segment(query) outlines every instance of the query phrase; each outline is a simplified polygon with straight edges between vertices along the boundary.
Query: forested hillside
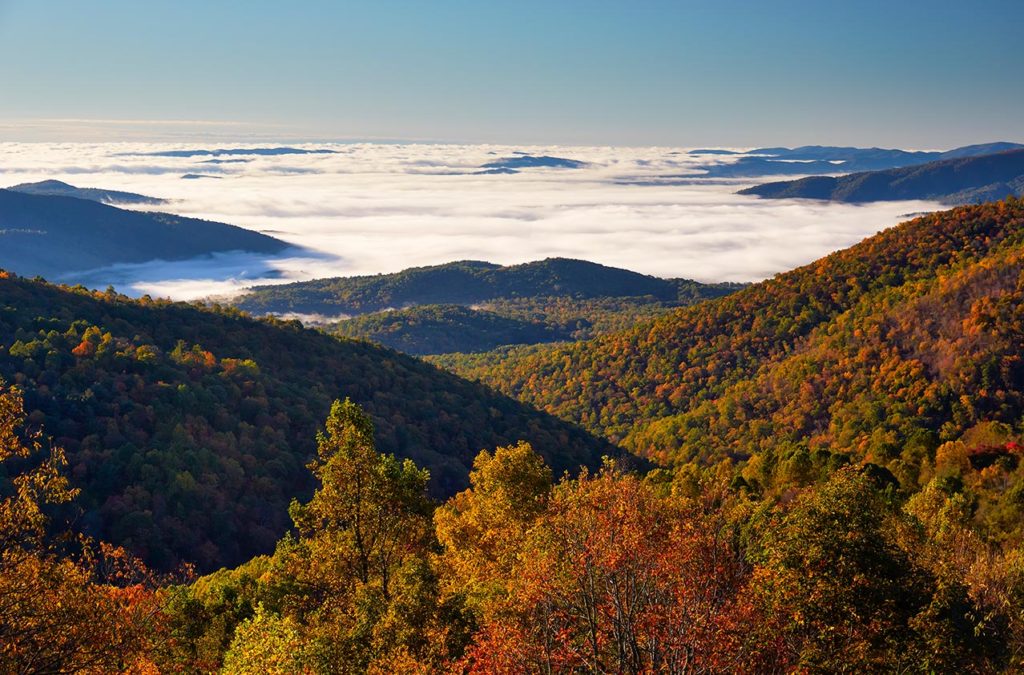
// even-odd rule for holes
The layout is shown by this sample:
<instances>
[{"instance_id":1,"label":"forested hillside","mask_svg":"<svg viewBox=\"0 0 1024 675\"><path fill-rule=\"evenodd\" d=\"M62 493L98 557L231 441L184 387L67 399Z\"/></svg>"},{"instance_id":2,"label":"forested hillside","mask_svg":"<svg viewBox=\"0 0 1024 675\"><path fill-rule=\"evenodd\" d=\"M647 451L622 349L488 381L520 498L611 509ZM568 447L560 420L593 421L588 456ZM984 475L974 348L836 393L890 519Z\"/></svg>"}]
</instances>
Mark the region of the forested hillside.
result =
<instances>
[{"instance_id":1,"label":"forested hillside","mask_svg":"<svg viewBox=\"0 0 1024 675\"><path fill-rule=\"evenodd\" d=\"M986 421L1016 424L1024 411L1024 367L1021 360L1024 331L1020 310L1024 285L1024 201L1013 199L926 216L894 227L851 248L716 301L685 308L634 329L567 346L508 353L492 359L477 356L461 368L456 358L446 364L647 456L671 462L744 458L763 451L809 463L815 451L850 452L888 467L903 479L916 481L921 457Z\"/></svg>"},{"instance_id":2,"label":"forested hillside","mask_svg":"<svg viewBox=\"0 0 1024 675\"><path fill-rule=\"evenodd\" d=\"M926 466L930 477L919 487L901 487L884 468L842 456L760 486L744 477L753 465L726 460L714 466L687 464L639 477L609 462L598 472L558 480L526 443L483 452L475 459L470 488L437 506L424 499L425 474L414 465L374 451L371 421L347 400L333 405L312 469L321 484L311 500L292 504L295 532L281 541L273 554L158 593L164 621L130 646L164 668L227 672L394 673L671 672L1017 672L1024 663L1024 558L1020 534L1021 446L996 426L948 444Z\"/></svg>"},{"instance_id":3,"label":"forested hillside","mask_svg":"<svg viewBox=\"0 0 1024 675\"><path fill-rule=\"evenodd\" d=\"M1019 672L1024 665L1024 329L1024 201L1012 200L917 218L794 272L621 332L553 349L537 345L472 357L476 372L659 460L668 467L634 472L615 459L575 476L559 475L565 465L593 461L599 444L574 429L411 358L276 321L258 322L228 311L64 289L10 277L0 279L0 330L15 340L0 359L0 372L25 390L27 417L18 392L0 386L0 464L17 490L0 494L0 665L16 672L44 659L52 668L176 672L434 673L611 672ZM193 551L204 568L242 555L231 543L268 553L196 579L156 577L122 550L94 541L49 539L45 513L77 513L90 532L122 543L166 567ZM466 468L470 437L487 449L474 456L468 487L439 504L427 494L432 472ZM39 424L68 450L67 482L60 448L46 455ZM291 528L271 547L289 490ZM522 434L537 444L498 441Z\"/></svg>"},{"instance_id":4,"label":"forested hillside","mask_svg":"<svg viewBox=\"0 0 1024 675\"><path fill-rule=\"evenodd\" d=\"M412 308L368 314L339 322L328 328L329 332L348 337L365 339L409 354L424 355L457 352L484 352L503 345L544 343L572 339L574 326L553 324L505 316L495 312L470 308L460 305L421 305Z\"/></svg>"},{"instance_id":5,"label":"forested hillside","mask_svg":"<svg viewBox=\"0 0 1024 675\"><path fill-rule=\"evenodd\" d=\"M297 495L307 494L312 486L304 466L313 453L316 432L334 399L347 396L360 403L374 417L381 446L430 469L433 494L447 495L464 486L472 459L480 449L527 438L561 471L596 462L613 448L568 424L419 361L370 344L336 338L301 327L297 322L254 321L231 311L50 286L5 274L0 279L0 378L23 389L30 425L41 426L68 452L71 482L83 491L69 515L82 530L134 550L159 569L194 560L202 570L237 563L270 549L287 525L286 504Z\"/></svg>"}]
</instances>

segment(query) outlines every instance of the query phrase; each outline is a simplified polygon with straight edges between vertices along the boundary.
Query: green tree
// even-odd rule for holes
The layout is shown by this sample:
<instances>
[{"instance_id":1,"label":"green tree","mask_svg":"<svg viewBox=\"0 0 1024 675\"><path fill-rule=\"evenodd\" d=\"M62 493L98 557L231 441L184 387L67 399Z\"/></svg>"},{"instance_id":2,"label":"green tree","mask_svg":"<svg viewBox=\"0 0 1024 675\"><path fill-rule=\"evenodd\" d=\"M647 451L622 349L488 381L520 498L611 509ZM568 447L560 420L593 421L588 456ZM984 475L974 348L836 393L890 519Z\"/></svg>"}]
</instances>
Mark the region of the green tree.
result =
<instances>
[{"instance_id":1,"label":"green tree","mask_svg":"<svg viewBox=\"0 0 1024 675\"><path fill-rule=\"evenodd\" d=\"M437 582L427 560L434 543L431 525L432 504L425 495L429 474L412 463L375 450L371 420L358 406L348 400L333 404L324 432L318 436L318 457L309 466L321 484L308 504L292 503L291 511L298 533L298 540L285 540L278 550L293 589L280 600L284 613L292 613L306 628L315 672L362 672L380 662L429 662L447 658L449 649L460 650L463 638L458 637L459 607L439 603Z\"/></svg>"},{"instance_id":2,"label":"green tree","mask_svg":"<svg viewBox=\"0 0 1024 675\"><path fill-rule=\"evenodd\" d=\"M928 578L896 544L892 510L869 477L853 468L840 469L828 483L799 497L788 511L778 513L765 529L760 564L754 575L754 588L781 625L787 646L800 666L814 671L849 672L896 669L914 659L913 636L908 622L928 604Z\"/></svg>"},{"instance_id":3,"label":"green tree","mask_svg":"<svg viewBox=\"0 0 1024 675\"><path fill-rule=\"evenodd\" d=\"M306 505L293 501L290 511L301 538L313 546L326 544L340 554L337 562L342 578L357 579L361 584L377 583L385 599L389 599L391 576L404 555L424 548L429 534L430 503L425 494L430 473L419 468L410 460L400 461L392 455L378 453L374 445L372 420L357 406L348 399L333 404L326 425L326 431L318 436L318 458L310 464L310 469L322 485Z\"/></svg>"},{"instance_id":4,"label":"green tree","mask_svg":"<svg viewBox=\"0 0 1024 675\"><path fill-rule=\"evenodd\" d=\"M266 610L261 604L253 617L241 623L236 630L221 671L225 675L246 675L252 673L266 673L272 675L289 675L313 672L305 662L304 653L305 646L298 627L289 619L280 617Z\"/></svg>"}]
</instances>

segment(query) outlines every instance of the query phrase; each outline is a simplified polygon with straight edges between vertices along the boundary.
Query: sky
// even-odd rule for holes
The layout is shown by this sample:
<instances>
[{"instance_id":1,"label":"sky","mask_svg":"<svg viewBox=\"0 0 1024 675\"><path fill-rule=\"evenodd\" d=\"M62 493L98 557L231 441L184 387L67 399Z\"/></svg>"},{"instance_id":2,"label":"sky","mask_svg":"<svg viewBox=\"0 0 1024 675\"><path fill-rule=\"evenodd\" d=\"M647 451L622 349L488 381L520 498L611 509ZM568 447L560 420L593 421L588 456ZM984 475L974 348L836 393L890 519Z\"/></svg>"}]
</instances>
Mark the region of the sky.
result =
<instances>
[{"instance_id":1,"label":"sky","mask_svg":"<svg viewBox=\"0 0 1024 675\"><path fill-rule=\"evenodd\" d=\"M476 143L649 146L744 146L822 143L941 149L994 140L1024 141L1024 47L1024 3L1019 0L698 1L674 0L307 0L300 2L257 0L0 0L0 141L59 141L225 139L332 141L352 139Z\"/></svg>"}]
</instances>

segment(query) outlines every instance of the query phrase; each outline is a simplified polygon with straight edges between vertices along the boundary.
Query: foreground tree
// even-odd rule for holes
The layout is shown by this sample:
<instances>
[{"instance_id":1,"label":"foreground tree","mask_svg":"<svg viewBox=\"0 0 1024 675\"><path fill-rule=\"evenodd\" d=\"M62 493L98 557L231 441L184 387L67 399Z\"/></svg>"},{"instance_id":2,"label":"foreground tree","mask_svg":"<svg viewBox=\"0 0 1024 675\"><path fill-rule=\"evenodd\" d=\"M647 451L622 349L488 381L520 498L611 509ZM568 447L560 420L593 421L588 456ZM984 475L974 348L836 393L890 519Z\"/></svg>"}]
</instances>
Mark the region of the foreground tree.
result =
<instances>
[{"instance_id":1,"label":"foreground tree","mask_svg":"<svg viewBox=\"0 0 1024 675\"><path fill-rule=\"evenodd\" d=\"M425 495L429 475L409 460L401 461L374 448L372 420L349 400L334 403L323 433L318 436L318 457L309 466L321 484L308 504L293 502L291 510L298 536L284 538L256 589L254 601L267 603L239 627L224 662L236 672L256 672L270 663L286 663L298 672L355 673L396 668L411 671L450 661L452 650L460 651L464 639L458 606L439 601L438 582L428 558L434 542L431 524L432 505ZM259 636L264 629L275 639L264 644Z\"/></svg>"},{"instance_id":2,"label":"foreground tree","mask_svg":"<svg viewBox=\"0 0 1024 675\"><path fill-rule=\"evenodd\" d=\"M346 399L333 405L326 424L326 431L318 436L318 457L309 467L321 485L308 505L293 502L290 511L302 541L313 553L319 547L328 547L332 553L330 564L337 567L324 575L327 580L339 580L344 584L374 584L385 600L390 600L392 578L405 556L424 550L429 538L431 505L425 495L430 473L419 468L410 460L400 461L392 455L378 453L374 446L372 421L355 404Z\"/></svg>"},{"instance_id":3,"label":"foreground tree","mask_svg":"<svg viewBox=\"0 0 1024 675\"><path fill-rule=\"evenodd\" d=\"M244 675L248 673L282 673L295 674L312 672L306 663L305 644L293 621L265 611L261 604L253 617L244 621L237 627L221 672L225 675Z\"/></svg>"}]
</instances>

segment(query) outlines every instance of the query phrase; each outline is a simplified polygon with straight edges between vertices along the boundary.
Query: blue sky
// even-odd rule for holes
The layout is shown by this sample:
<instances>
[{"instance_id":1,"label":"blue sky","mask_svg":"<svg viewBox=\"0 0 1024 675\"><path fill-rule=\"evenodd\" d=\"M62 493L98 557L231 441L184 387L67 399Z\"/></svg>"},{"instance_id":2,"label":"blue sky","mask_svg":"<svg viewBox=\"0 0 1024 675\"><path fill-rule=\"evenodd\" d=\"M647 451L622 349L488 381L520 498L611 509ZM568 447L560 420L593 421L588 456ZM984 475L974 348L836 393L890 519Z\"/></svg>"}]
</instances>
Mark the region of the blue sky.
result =
<instances>
[{"instance_id":1,"label":"blue sky","mask_svg":"<svg viewBox=\"0 0 1024 675\"><path fill-rule=\"evenodd\" d=\"M374 138L507 143L645 145L741 145L819 143L941 148L996 139L1024 141L1024 46L1024 0L755 1L565 0L385 0L347 1L179 0L0 0L0 132L5 140L61 139L182 134L315 140Z\"/></svg>"}]
</instances>

